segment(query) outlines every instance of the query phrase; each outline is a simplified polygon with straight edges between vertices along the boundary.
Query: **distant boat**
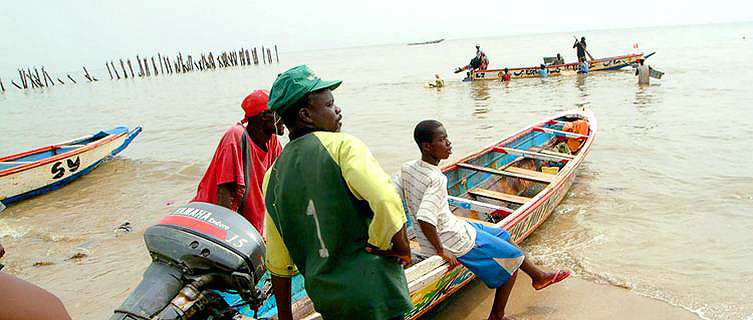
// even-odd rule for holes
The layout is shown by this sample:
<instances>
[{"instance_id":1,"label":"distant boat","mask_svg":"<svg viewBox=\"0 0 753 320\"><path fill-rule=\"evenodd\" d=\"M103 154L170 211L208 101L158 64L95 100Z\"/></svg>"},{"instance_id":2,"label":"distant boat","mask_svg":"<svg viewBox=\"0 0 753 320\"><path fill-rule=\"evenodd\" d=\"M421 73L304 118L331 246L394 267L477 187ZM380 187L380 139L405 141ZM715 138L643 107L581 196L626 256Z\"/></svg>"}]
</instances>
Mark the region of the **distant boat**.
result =
<instances>
[{"instance_id":1,"label":"distant boat","mask_svg":"<svg viewBox=\"0 0 753 320\"><path fill-rule=\"evenodd\" d=\"M15 202L57 189L90 172L104 161L116 155L128 146L133 139L141 132L142 128L137 127L130 131L125 126L116 128L53 145L39 148L8 156L0 157L0 208Z\"/></svg>"},{"instance_id":2,"label":"distant boat","mask_svg":"<svg viewBox=\"0 0 753 320\"><path fill-rule=\"evenodd\" d=\"M617 70L635 64L640 59L646 59L656 52L644 56L643 53L603 58L590 61L589 72L613 70ZM501 80L504 73L504 68L498 69L476 70L469 74L463 81L494 80ZM548 71L548 76L573 75L577 74L578 68L578 62L565 64L551 65L544 66ZM540 66L522 67L508 68L511 79L538 78L539 74ZM456 68L455 74L468 69L465 67Z\"/></svg>"},{"instance_id":3,"label":"distant boat","mask_svg":"<svg viewBox=\"0 0 753 320\"><path fill-rule=\"evenodd\" d=\"M442 39L430 41L425 42L409 43L407 44L410 45L419 45L434 44L439 43L445 40L443 37Z\"/></svg>"}]
</instances>

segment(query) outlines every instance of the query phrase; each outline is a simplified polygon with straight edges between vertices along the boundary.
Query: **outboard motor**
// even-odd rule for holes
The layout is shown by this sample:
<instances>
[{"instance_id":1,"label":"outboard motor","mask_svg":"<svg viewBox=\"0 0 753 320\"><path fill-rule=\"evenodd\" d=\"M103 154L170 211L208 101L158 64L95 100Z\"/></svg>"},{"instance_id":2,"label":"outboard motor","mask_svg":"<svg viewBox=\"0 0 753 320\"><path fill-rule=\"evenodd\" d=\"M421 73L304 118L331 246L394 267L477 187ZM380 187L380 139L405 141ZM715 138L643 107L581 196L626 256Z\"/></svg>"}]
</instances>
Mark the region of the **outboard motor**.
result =
<instances>
[{"instance_id":1,"label":"outboard motor","mask_svg":"<svg viewBox=\"0 0 753 320\"><path fill-rule=\"evenodd\" d=\"M143 319L196 319L217 318L231 318L231 314L221 314L225 312L233 312L214 290L231 291L238 293L255 310L267 298L255 286L265 271L263 261L265 250L263 239L252 225L239 214L223 207L206 203L194 202L181 207L144 232L145 242L153 261L144 273L143 278L137 287L114 313L110 320ZM226 308L215 308L222 304Z\"/></svg>"}]
</instances>

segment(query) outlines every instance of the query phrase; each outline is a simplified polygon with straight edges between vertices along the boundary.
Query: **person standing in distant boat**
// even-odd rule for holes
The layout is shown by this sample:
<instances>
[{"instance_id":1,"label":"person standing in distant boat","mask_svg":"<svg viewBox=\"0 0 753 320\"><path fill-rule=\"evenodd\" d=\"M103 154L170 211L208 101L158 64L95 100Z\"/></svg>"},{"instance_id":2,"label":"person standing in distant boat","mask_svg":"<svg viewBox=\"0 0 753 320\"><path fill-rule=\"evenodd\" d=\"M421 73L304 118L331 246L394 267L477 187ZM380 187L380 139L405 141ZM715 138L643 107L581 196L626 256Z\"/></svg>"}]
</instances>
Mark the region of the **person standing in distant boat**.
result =
<instances>
[{"instance_id":1,"label":"person standing in distant boat","mask_svg":"<svg viewBox=\"0 0 753 320\"><path fill-rule=\"evenodd\" d=\"M636 69L635 75L638 76L639 81L637 82L642 85L646 85L650 84L650 74L651 70L650 66L644 64L645 59L639 59L638 62L638 66Z\"/></svg>"},{"instance_id":2,"label":"person standing in distant boat","mask_svg":"<svg viewBox=\"0 0 753 320\"><path fill-rule=\"evenodd\" d=\"M581 60L585 61L586 59L586 54L587 46L585 37L582 37L579 42L576 38L576 40L575 45L574 43L573 48L576 48L576 50L579 63Z\"/></svg>"},{"instance_id":3,"label":"person standing in distant boat","mask_svg":"<svg viewBox=\"0 0 753 320\"><path fill-rule=\"evenodd\" d=\"M212 160L198 187L196 195L191 202L205 202L219 205L239 213L255 227L259 233L263 235L263 229L265 206L261 189L262 181L265 173L282 151L282 147L276 136L283 134L282 123L274 113L268 110L267 104L269 96L267 90L256 90L247 96L241 104L245 114L244 119L226 131L219 143Z\"/></svg>"},{"instance_id":4,"label":"person standing in distant boat","mask_svg":"<svg viewBox=\"0 0 753 320\"><path fill-rule=\"evenodd\" d=\"M438 255L448 263L451 268L461 264L468 268L490 288L497 288L489 320L511 319L505 316L505 307L515 281L519 268L531 277L533 289L540 290L566 279L572 274L568 271L546 272L533 263L520 249L512 243L510 233L500 228L487 226L462 220L451 212L448 205L447 178L438 167L440 161L448 158L451 154L452 148L445 129L441 123L435 120L420 121L414 129L414 138L422 158L404 163L394 178L395 186L407 207L409 216L420 228L416 233L416 238L420 247L420 253L425 256Z\"/></svg>"}]
</instances>

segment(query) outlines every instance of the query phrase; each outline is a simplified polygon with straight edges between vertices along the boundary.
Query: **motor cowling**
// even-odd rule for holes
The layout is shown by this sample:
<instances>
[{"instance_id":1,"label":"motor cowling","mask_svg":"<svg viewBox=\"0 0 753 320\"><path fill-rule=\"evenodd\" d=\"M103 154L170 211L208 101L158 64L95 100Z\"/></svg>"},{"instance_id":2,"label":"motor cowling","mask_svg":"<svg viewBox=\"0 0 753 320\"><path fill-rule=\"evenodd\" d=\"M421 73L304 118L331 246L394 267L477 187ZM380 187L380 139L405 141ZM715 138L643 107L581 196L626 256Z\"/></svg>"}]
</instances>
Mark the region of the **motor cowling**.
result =
<instances>
[{"instance_id":1,"label":"motor cowling","mask_svg":"<svg viewBox=\"0 0 753 320\"><path fill-rule=\"evenodd\" d=\"M178 208L155 225L147 228L144 235L146 246L152 258L152 262L144 274L144 278L139 285L116 311L112 319L150 319L163 312L180 290L191 283L200 283L208 289L231 290L237 291L248 300L258 300L258 291L254 287L265 271L263 259L265 254L265 249L263 239L253 226L244 217L226 208L208 203L194 202Z\"/></svg>"}]
</instances>

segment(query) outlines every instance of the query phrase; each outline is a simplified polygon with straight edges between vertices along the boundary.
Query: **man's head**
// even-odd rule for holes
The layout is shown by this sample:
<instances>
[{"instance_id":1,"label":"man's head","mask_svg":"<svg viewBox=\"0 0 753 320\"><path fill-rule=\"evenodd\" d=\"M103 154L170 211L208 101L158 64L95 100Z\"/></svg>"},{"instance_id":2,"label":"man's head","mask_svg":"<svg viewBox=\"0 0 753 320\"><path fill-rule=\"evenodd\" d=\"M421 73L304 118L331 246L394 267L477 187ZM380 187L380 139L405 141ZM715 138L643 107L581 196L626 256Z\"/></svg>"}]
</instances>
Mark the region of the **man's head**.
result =
<instances>
[{"instance_id":1,"label":"man's head","mask_svg":"<svg viewBox=\"0 0 753 320\"><path fill-rule=\"evenodd\" d=\"M305 64L288 70L279 75L273 84L269 102L270 109L279 114L291 133L299 136L312 131L326 131L335 132L340 130L342 117L340 108L335 105L332 91L340 85L342 81L326 81L319 79Z\"/></svg>"},{"instance_id":2,"label":"man's head","mask_svg":"<svg viewBox=\"0 0 753 320\"><path fill-rule=\"evenodd\" d=\"M433 120L424 120L417 124L414 130L414 139L418 146L422 154L423 158L427 158L437 160L447 159L451 154L452 148L445 129L439 121Z\"/></svg>"},{"instance_id":3,"label":"man's head","mask_svg":"<svg viewBox=\"0 0 753 320\"><path fill-rule=\"evenodd\" d=\"M581 36L581 42L585 42L586 40L587 39L583 36L582 38Z\"/></svg>"},{"instance_id":4,"label":"man's head","mask_svg":"<svg viewBox=\"0 0 753 320\"><path fill-rule=\"evenodd\" d=\"M475 47L477 50L480 50L480 45L478 44L476 44Z\"/></svg>"},{"instance_id":5,"label":"man's head","mask_svg":"<svg viewBox=\"0 0 753 320\"><path fill-rule=\"evenodd\" d=\"M545 69L545 65L543 64L541 64L540 67L540 69L543 69L541 70Z\"/></svg>"},{"instance_id":6,"label":"man's head","mask_svg":"<svg viewBox=\"0 0 753 320\"><path fill-rule=\"evenodd\" d=\"M258 129L269 135L276 134L281 135L285 132L279 119L268 107L269 92L266 90L255 90L245 98L241 104L241 106L245 113L242 123L248 122L248 127L254 130Z\"/></svg>"},{"instance_id":7,"label":"man's head","mask_svg":"<svg viewBox=\"0 0 753 320\"><path fill-rule=\"evenodd\" d=\"M505 68L504 71L505 73L509 73L509 68Z\"/></svg>"},{"instance_id":8,"label":"man's head","mask_svg":"<svg viewBox=\"0 0 753 320\"><path fill-rule=\"evenodd\" d=\"M641 65L645 64L644 63L644 59L638 59L637 62Z\"/></svg>"}]
</instances>

